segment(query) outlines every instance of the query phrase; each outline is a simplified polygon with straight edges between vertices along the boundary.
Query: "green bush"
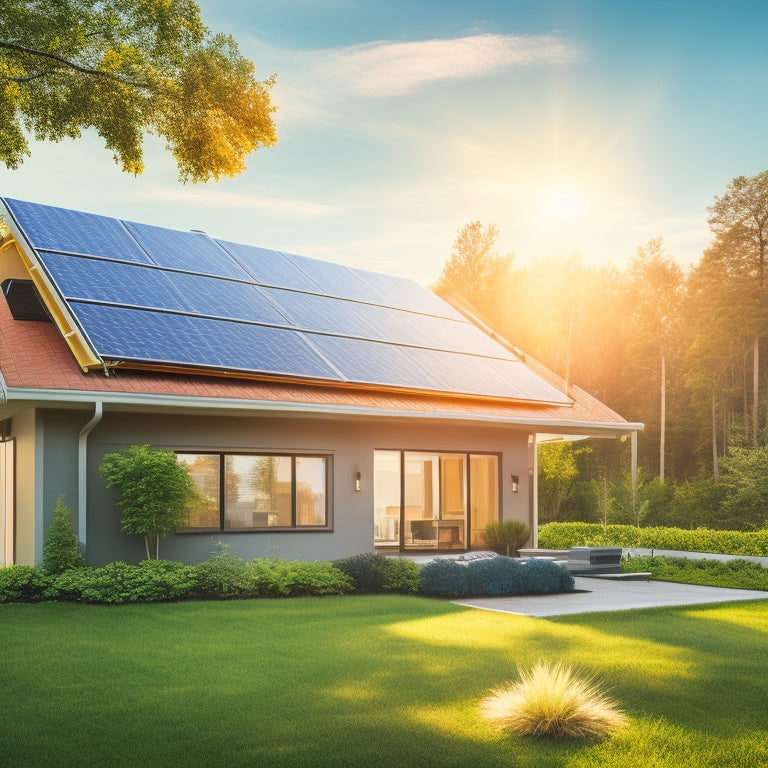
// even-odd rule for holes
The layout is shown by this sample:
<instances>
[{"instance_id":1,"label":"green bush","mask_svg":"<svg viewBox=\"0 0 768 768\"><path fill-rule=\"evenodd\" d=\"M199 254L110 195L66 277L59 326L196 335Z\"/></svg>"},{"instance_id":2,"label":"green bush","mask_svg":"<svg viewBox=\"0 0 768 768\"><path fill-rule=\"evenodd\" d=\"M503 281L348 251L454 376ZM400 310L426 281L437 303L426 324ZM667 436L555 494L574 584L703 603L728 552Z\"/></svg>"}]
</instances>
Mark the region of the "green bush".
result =
<instances>
[{"instance_id":1,"label":"green bush","mask_svg":"<svg viewBox=\"0 0 768 768\"><path fill-rule=\"evenodd\" d=\"M255 560L247 564L246 569L253 592L253 596L268 597L316 596L347 593L353 591L354 580L329 561L287 561L269 558Z\"/></svg>"},{"instance_id":2,"label":"green bush","mask_svg":"<svg viewBox=\"0 0 768 768\"><path fill-rule=\"evenodd\" d=\"M82 566L84 561L79 548L79 544L71 525L71 509L63 503L63 496L59 496L54 511L54 517L45 534L43 548L42 567L44 572L48 574L59 574L71 568Z\"/></svg>"},{"instance_id":3,"label":"green bush","mask_svg":"<svg viewBox=\"0 0 768 768\"><path fill-rule=\"evenodd\" d=\"M420 574L420 592L426 595L453 597L462 597L470 594L470 587L467 567L453 560L436 559L422 566Z\"/></svg>"},{"instance_id":4,"label":"green bush","mask_svg":"<svg viewBox=\"0 0 768 768\"><path fill-rule=\"evenodd\" d=\"M377 594L390 592L405 593L414 593L418 591L420 582L419 567L411 561L405 558L387 557L379 553L364 553L358 555L334 561L334 565L353 579L354 589L355 594Z\"/></svg>"},{"instance_id":5,"label":"green bush","mask_svg":"<svg viewBox=\"0 0 768 768\"><path fill-rule=\"evenodd\" d=\"M252 581L252 576L249 572L245 560L233 553L230 546L220 541L216 541L214 554L205 561L195 566L194 574L195 576L194 593L196 597L221 599L259 596L253 593L255 589Z\"/></svg>"},{"instance_id":6,"label":"green bush","mask_svg":"<svg viewBox=\"0 0 768 768\"><path fill-rule=\"evenodd\" d=\"M50 592L52 579L41 570L32 566L24 565L8 565L0 568L0 603L21 602L35 602L47 599L52 596Z\"/></svg>"},{"instance_id":7,"label":"green bush","mask_svg":"<svg viewBox=\"0 0 768 768\"><path fill-rule=\"evenodd\" d=\"M418 592L420 583L420 569L418 565L412 561L405 558L385 558L386 562L382 583L382 587L385 592L407 594L412 594Z\"/></svg>"},{"instance_id":8,"label":"green bush","mask_svg":"<svg viewBox=\"0 0 768 768\"><path fill-rule=\"evenodd\" d=\"M194 567L173 561L154 560L132 565L117 561L100 568L87 567L71 569L57 576L54 583L59 599L90 603L117 604L139 602L162 602L178 600L187 596L195 584Z\"/></svg>"},{"instance_id":9,"label":"green bush","mask_svg":"<svg viewBox=\"0 0 768 768\"><path fill-rule=\"evenodd\" d=\"M522 571L523 565L514 559L506 557L472 560L466 566L468 574L470 594L481 596L504 595L519 593L523 578Z\"/></svg>"},{"instance_id":10,"label":"green bush","mask_svg":"<svg viewBox=\"0 0 768 768\"><path fill-rule=\"evenodd\" d=\"M622 571L627 573L650 572L654 578L659 580L728 588L768 591L768 569L748 560L731 560L724 562L711 559L700 559L653 557L630 557L621 564Z\"/></svg>"},{"instance_id":11,"label":"green bush","mask_svg":"<svg viewBox=\"0 0 768 768\"><path fill-rule=\"evenodd\" d=\"M531 558L526 560L521 570L522 578L519 591L524 594L549 594L572 591L576 584L570 573L564 568L549 560Z\"/></svg>"},{"instance_id":12,"label":"green bush","mask_svg":"<svg viewBox=\"0 0 768 768\"><path fill-rule=\"evenodd\" d=\"M549 523L539 528L539 547L549 549L567 549L573 546L621 546L627 548L644 548L754 556L768 556L768 530L752 531L725 531L701 528L693 530L664 527L637 528L633 526L580 523Z\"/></svg>"}]
</instances>

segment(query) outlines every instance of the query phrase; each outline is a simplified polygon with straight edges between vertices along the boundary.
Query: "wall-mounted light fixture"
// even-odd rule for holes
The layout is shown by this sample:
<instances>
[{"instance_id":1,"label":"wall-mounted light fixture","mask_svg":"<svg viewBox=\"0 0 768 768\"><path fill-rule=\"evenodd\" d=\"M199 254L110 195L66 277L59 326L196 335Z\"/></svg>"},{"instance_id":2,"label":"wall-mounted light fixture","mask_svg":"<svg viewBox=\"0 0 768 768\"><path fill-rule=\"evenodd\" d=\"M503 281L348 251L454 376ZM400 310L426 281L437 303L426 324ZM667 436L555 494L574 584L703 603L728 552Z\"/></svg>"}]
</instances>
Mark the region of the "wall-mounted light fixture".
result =
<instances>
[{"instance_id":1,"label":"wall-mounted light fixture","mask_svg":"<svg viewBox=\"0 0 768 768\"><path fill-rule=\"evenodd\" d=\"M354 475L354 490L356 491L360 491L361 489L361 475L360 471L356 471Z\"/></svg>"},{"instance_id":2,"label":"wall-mounted light fixture","mask_svg":"<svg viewBox=\"0 0 768 768\"><path fill-rule=\"evenodd\" d=\"M515 475L511 475L512 491L513 493L517 493L519 489L519 476Z\"/></svg>"}]
</instances>

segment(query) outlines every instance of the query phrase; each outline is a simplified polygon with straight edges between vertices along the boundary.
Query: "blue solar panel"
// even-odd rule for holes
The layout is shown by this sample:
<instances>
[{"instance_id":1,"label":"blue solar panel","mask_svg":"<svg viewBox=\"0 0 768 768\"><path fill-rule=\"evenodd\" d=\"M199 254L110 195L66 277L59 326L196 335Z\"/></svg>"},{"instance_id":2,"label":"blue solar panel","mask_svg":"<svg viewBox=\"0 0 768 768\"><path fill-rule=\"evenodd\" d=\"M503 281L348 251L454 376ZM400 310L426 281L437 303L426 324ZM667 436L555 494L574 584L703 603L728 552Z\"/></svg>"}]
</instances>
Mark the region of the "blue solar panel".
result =
<instances>
[{"instance_id":1,"label":"blue solar panel","mask_svg":"<svg viewBox=\"0 0 768 768\"><path fill-rule=\"evenodd\" d=\"M391 307L457 320L465 321L464 317L432 292L412 280L361 269L354 269L355 273L365 282L371 284L376 291L382 298L381 303Z\"/></svg>"},{"instance_id":2,"label":"blue solar panel","mask_svg":"<svg viewBox=\"0 0 768 768\"><path fill-rule=\"evenodd\" d=\"M349 382L364 383L401 388L434 390L434 377L430 376L429 372L411 364L404 348L379 342L327 336L312 336L312 342L326 359L332 360L335 366Z\"/></svg>"},{"instance_id":3,"label":"blue solar panel","mask_svg":"<svg viewBox=\"0 0 768 768\"><path fill-rule=\"evenodd\" d=\"M569 403L569 399L561 392L536 376L519 361L502 360L417 348L403 348L411 366L417 365L430 373L436 390L513 399L525 399L549 402Z\"/></svg>"},{"instance_id":4,"label":"blue solar panel","mask_svg":"<svg viewBox=\"0 0 768 768\"><path fill-rule=\"evenodd\" d=\"M443 301L412 281L275 251L214 240L202 234L183 232L11 200L5 201L13 220L26 234L42 264L93 346L93 353L108 362L177 366L204 371L218 370L333 382L345 381L387 387L564 403L570 401Z\"/></svg>"},{"instance_id":5,"label":"blue solar panel","mask_svg":"<svg viewBox=\"0 0 768 768\"><path fill-rule=\"evenodd\" d=\"M405 345L420 346L452 351L508 358L513 357L489 337L466 320L459 321L433 316L424 316L397 309L360 303L331 297L297 293L278 289L265 288L264 291L299 328L319 332L344 335Z\"/></svg>"},{"instance_id":6,"label":"blue solar panel","mask_svg":"<svg viewBox=\"0 0 768 768\"><path fill-rule=\"evenodd\" d=\"M88 335L104 359L140 361L162 364L263 372L301 378L339 379L338 375L297 332L261 326L168 313L75 302L71 302Z\"/></svg>"},{"instance_id":7,"label":"blue solar panel","mask_svg":"<svg viewBox=\"0 0 768 768\"><path fill-rule=\"evenodd\" d=\"M46 252L41 255L41 259L66 299L87 299L111 303L189 311L191 307L174 285L167 274L160 270L124 263L78 257Z\"/></svg>"},{"instance_id":8,"label":"blue solar panel","mask_svg":"<svg viewBox=\"0 0 768 768\"><path fill-rule=\"evenodd\" d=\"M275 306L260 287L250 284L217 278L173 272L170 276L176 289L183 295L190 310L196 314L278 325L291 325L290 321Z\"/></svg>"},{"instance_id":9,"label":"blue solar panel","mask_svg":"<svg viewBox=\"0 0 768 768\"><path fill-rule=\"evenodd\" d=\"M291 324L304 330L369 338L376 338L377 328L368 318L368 306L330 297L271 288L262 288L263 293L272 300L290 320Z\"/></svg>"},{"instance_id":10,"label":"blue solar panel","mask_svg":"<svg viewBox=\"0 0 768 768\"><path fill-rule=\"evenodd\" d=\"M276 286L302 291L319 292L320 288L310 277L301 270L281 252L223 241L216 241L244 267L255 282L263 285Z\"/></svg>"},{"instance_id":11,"label":"blue solar panel","mask_svg":"<svg viewBox=\"0 0 768 768\"><path fill-rule=\"evenodd\" d=\"M125 222L126 227L153 262L159 266L225 277L248 280L249 276L215 240L202 233L176 231L148 225L131 222Z\"/></svg>"},{"instance_id":12,"label":"blue solar panel","mask_svg":"<svg viewBox=\"0 0 768 768\"><path fill-rule=\"evenodd\" d=\"M133 239L120 220L86 213L14 200L5 199L6 205L17 221L34 248L71 252L144 263L152 262Z\"/></svg>"},{"instance_id":13,"label":"blue solar panel","mask_svg":"<svg viewBox=\"0 0 768 768\"><path fill-rule=\"evenodd\" d=\"M283 254L318 286L318 292L325 295L351 299L378 304L385 304L385 299L370 282L363 280L358 271L344 265L331 262L322 261L292 254Z\"/></svg>"}]
</instances>

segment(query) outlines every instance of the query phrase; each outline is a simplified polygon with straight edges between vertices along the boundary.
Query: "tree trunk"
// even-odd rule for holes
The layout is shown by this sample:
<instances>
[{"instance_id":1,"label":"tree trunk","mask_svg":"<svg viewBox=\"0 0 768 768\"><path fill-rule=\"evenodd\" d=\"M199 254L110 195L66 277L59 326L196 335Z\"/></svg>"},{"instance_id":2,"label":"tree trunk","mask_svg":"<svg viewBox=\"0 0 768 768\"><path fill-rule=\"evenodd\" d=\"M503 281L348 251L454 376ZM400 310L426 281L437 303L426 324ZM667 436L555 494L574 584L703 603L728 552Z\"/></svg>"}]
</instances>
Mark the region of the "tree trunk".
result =
<instances>
[{"instance_id":1,"label":"tree trunk","mask_svg":"<svg viewBox=\"0 0 768 768\"><path fill-rule=\"evenodd\" d=\"M758 447L758 433L759 397L759 336L756 334L754 341L753 356L753 392L752 415L753 446Z\"/></svg>"},{"instance_id":2,"label":"tree trunk","mask_svg":"<svg viewBox=\"0 0 768 768\"><path fill-rule=\"evenodd\" d=\"M664 354L662 349L661 360L661 401L660 424L660 444L659 467L659 478L664 482L665 474L665 432L666 410L666 367Z\"/></svg>"},{"instance_id":3,"label":"tree trunk","mask_svg":"<svg viewBox=\"0 0 768 768\"><path fill-rule=\"evenodd\" d=\"M715 479L719 478L719 464L717 448L716 417L716 399L713 391L712 398L712 446L713 468L713 474Z\"/></svg>"}]
</instances>

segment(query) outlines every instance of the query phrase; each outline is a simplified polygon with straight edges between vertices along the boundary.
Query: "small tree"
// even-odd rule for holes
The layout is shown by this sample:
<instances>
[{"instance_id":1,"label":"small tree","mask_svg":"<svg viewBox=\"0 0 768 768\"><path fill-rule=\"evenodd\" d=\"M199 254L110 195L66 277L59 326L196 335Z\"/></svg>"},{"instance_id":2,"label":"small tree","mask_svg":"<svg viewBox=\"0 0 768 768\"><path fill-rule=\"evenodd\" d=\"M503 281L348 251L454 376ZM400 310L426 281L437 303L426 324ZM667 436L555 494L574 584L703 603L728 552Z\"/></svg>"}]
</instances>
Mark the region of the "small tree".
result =
<instances>
[{"instance_id":1,"label":"small tree","mask_svg":"<svg viewBox=\"0 0 768 768\"><path fill-rule=\"evenodd\" d=\"M83 565L84 559L80 551L77 538L72 529L70 508L63 503L63 496L59 496L54 511L54 517L45 534L43 547L42 568L47 574L58 574L70 569Z\"/></svg>"},{"instance_id":2,"label":"small tree","mask_svg":"<svg viewBox=\"0 0 768 768\"><path fill-rule=\"evenodd\" d=\"M107 487L118 487L120 494L118 504L122 507L121 532L144 536L147 559L151 559L150 551L154 548L155 558L159 558L159 538L188 524L191 506L199 499L192 479L186 466L178 462L173 451L154 449L147 445L129 447L124 451L105 455L99 469L106 482Z\"/></svg>"}]
</instances>

